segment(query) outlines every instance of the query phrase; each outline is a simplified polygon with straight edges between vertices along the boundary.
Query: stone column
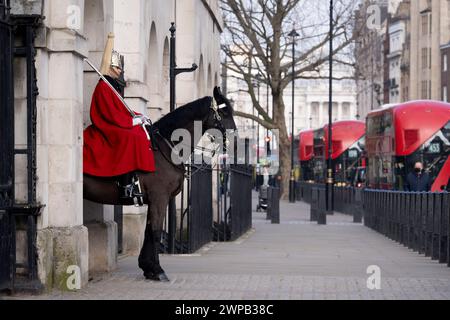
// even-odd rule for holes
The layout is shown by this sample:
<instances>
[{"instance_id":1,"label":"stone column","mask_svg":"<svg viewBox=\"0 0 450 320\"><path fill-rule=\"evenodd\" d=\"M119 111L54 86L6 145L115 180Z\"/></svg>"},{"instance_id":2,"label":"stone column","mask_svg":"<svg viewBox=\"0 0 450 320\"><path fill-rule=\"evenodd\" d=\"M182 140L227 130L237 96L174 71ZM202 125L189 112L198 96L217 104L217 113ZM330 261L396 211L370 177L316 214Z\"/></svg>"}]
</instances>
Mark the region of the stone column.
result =
<instances>
[{"instance_id":1,"label":"stone column","mask_svg":"<svg viewBox=\"0 0 450 320\"><path fill-rule=\"evenodd\" d=\"M67 5L77 5L83 13L84 1L45 1L46 27L39 36L36 45L38 49L36 63L39 92L37 108L38 134L37 140L38 168L38 201L46 205L45 209L39 220L37 239L38 255L38 268L40 280L48 288L55 287L63 290L67 290L67 279L74 273L68 273L70 267L77 269L81 286L88 282L88 231L83 225L82 187L83 101L83 58L87 55L86 42L79 33L67 27Z\"/></svg>"}]
</instances>

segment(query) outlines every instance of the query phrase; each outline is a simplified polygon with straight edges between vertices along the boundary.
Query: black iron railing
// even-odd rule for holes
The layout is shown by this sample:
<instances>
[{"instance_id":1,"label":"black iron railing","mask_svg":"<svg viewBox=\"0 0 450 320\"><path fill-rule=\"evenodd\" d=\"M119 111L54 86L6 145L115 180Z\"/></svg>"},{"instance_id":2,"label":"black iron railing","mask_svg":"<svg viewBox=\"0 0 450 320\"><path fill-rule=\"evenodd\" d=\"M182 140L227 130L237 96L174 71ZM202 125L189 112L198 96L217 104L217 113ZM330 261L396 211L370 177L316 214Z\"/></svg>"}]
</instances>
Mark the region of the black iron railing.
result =
<instances>
[{"instance_id":1,"label":"black iron railing","mask_svg":"<svg viewBox=\"0 0 450 320\"><path fill-rule=\"evenodd\" d=\"M176 231L174 247L174 253L179 254L188 254L196 251L213 240L213 221L212 208L213 204L212 197L212 170L210 165L205 164L201 165L193 165L188 167L187 171L189 178L181 193L181 204L179 213L176 218ZM167 222L162 235L161 247L160 251L164 253L169 253L169 230Z\"/></svg>"},{"instance_id":2,"label":"black iron railing","mask_svg":"<svg viewBox=\"0 0 450 320\"><path fill-rule=\"evenodd\" d=\"M449 258L450 252L450 229L449 225L450 205L450 193L415 193L377 190L365 190L363 193L363 202L365 215L364 222L366 226L400 243L417 252L440 262L450 264Z\"/></svg>"}]
</instances>

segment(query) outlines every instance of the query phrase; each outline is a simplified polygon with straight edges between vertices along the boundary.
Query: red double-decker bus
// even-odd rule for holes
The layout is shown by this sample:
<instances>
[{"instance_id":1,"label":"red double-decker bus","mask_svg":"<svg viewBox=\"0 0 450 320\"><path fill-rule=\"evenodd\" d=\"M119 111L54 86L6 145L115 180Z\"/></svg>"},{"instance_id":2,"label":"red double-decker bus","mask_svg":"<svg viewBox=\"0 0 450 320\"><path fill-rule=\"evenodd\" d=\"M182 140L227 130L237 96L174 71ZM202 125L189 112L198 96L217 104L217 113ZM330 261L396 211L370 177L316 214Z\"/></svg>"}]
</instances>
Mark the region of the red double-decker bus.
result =
<instances>
[{"instance_id":1,"label":"red double-decker bus","mask_svg":"<svg viewBox=\"0 0 450 320\"><path fill-rule=\"evenodd\" d=\"M364 158L365 150L365 126L364 122L358 121L341 121L333 124L332 129L332 162L335 174L335 184L350 185L354 183L355 177L358 171L358 168L365 167L365 162ZM314 131L314 152L313 169L315 182L325 183L326 173L326 162L328 159L327 149L328 143L328 124L324 128Z\"/></svg>"},{"instance_id":2,"label":"red double-decker bus","mask_svg":"<svg viewBox=\"0 0 450 320\"><path fill-rule=\"evenodd\" d=\"M298 154L300 165L301 173L299 178L303 181L313 181L314 177L313 172L312 160L314 156L314 130L306 130L299 133L299 147Z\"/></svg>"},{"instance_id":3,"label":"red double-decker bus","mask_svg":"<svg viewBox=\"0 0 450 320\"><path fill-rule=\"evenodd\" d=\"M371 112L367 118L367 134L366 139L368 163L367 182L369 188L403 190L407 174L412 171L415 162L420 161L424 163L425 170L429 173L432 183L432 192L440 191L446 188L449 182L450 172L450 104L433 101L414 101Z\"/></svg>"}]
</instances>

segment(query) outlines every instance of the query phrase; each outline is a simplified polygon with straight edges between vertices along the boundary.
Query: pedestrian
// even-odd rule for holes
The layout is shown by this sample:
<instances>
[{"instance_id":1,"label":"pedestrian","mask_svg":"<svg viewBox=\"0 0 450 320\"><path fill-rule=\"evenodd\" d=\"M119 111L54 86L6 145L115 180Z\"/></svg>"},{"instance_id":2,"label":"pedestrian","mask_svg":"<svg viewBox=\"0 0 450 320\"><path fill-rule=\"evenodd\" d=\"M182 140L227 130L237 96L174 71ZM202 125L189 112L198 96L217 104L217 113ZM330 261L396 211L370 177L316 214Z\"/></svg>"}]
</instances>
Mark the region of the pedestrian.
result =
<instances>
[{"instance_id":1,"label":"pedestrian","mask_svg":"<svg viewBox=\"0 0 450 320\"><path fill-rule=\"evenodd\" d=\"M410 172L407 177L404 188L405 188L405 191L416 192L430 192L431 188L430 178L427 172L424 171L424 167L422 162L419 161L415 163L413 172Z\"/></svg>"}]
</instances>

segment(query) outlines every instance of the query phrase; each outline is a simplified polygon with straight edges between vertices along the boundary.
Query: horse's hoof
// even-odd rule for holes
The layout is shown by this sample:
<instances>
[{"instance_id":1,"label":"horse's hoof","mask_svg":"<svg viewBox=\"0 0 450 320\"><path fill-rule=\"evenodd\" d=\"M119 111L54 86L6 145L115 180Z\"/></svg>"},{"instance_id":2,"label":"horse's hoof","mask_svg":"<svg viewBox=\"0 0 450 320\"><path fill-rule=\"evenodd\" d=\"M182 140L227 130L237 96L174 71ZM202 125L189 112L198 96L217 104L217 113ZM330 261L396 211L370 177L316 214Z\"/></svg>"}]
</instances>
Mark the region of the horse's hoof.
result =
<instances>
[{"instance_id":1,"label":"horse's hoof","mask_svg":"<svg viewBox=\"0 0 450 320\"><path fill-rule=\"evenodd\" d=\"M165 273L161 273L156 275L152 273L144 273L145 278L148 280L156 281L161 282L171 282Z\"/></svg>"}]
</instances>

